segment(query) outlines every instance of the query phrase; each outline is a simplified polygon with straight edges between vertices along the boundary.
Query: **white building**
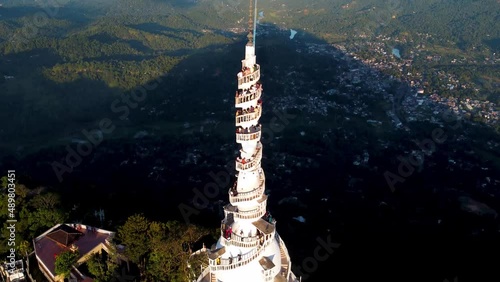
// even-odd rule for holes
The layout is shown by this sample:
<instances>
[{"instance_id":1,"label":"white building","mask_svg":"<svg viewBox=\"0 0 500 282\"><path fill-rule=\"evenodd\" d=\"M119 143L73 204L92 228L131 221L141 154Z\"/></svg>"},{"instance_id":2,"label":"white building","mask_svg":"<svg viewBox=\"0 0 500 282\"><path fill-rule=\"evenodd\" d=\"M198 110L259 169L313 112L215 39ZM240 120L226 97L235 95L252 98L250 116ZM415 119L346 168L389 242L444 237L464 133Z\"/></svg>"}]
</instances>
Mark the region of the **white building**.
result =
<instances>
[{"instance_id":1,"label":"white building","mask_svg":"<svg viewBox=\"0 0 500 282\"><path fill-rule=\"evenodd\" d=\"M238 90L235 97L236 117L236 142L241 144L240 155L236 161L237 179L229 192L229 203L224 208L225 216L221 223L221 236L215 245L208 251L209 263L197 280L199 282L248 282L275 281L294 282L299 281L291 271L291 261L286 247L276 230L276 221L267 210L267 197L264 193L265 189L265 176L261 164L263 148L261 141L262 126L258 123L262 112L262 103L260 99L263 89L260 81L260 66L256 63L255 46L255 15L253 21L250 16L248 41L245 51L245 58L242 62L242 71L237 75L238 83ZM250 7L250 15L257 12Z\"/></svg>"},{"instance_id":2,"label":"white building","mask_svg":"<svg viewBox=\"0 0 500 282\"><path fill-rule=\"evenodd\" d=\"M9 282L24 282L28 281L25 275L25 270L23 260L18 260L16 261L10 262L8 263L6 262L1 265L0 266L0 272L2 280L2 281Z\"/></svg>"}]
</instances>

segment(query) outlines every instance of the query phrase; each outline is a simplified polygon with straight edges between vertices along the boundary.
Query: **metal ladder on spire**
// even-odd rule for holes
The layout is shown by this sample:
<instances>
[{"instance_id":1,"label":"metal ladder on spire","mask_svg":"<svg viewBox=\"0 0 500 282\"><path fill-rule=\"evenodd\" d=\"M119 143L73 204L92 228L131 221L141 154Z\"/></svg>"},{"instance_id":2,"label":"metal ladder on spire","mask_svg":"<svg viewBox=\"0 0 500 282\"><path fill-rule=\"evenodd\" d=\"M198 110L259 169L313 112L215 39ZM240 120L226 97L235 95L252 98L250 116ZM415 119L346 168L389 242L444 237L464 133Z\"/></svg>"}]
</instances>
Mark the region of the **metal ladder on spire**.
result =
<instances>
[{"instance_id":1,"label":"metal ladder on spire","mask_svg":"<svg viewBox=\"0 0 500 282\"><path fill-rule=\"evenodd\" d=\"M249 27L248 25L249 32L247 36L248 40L248 45L251 46L255 46L256 32L257 12L257 0L249 0L250 3L249 8L249 23L248 21Z\"/></svg>"}]
</instances>

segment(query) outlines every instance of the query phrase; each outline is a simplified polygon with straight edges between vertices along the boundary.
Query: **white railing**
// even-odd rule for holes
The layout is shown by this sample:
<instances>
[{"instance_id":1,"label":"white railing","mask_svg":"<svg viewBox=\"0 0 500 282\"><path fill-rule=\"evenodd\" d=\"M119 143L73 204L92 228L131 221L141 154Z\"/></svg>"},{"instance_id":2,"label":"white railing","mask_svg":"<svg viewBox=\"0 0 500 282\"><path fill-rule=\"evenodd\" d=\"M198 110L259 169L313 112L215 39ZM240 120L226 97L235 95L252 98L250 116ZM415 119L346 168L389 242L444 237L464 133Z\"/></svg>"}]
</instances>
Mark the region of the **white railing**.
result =
<instances>
[{"instance_id":1,"label":"white railing","mask_svg":"<svg viewBox=\"0 0 500 282\"><path fill-rule=\"evenodd\" d=\"M254 158L254 160L253 161L243 164L237 161L236 164L236 170L241 171L249 170L257 165L257 163Z\"/></svg>"},{"instance_id":2,"label":"white railing","mask_svg":"<svg viewBox=\"0 0 500 282\"><path fill-rule=\"evenodd\" d=\"M236 219L257 219L262 217L265 215L266 211L265 205L258 205L260 206L256 209L248 211L239 211L234 213L235 220Z\"/></svg>"},{"instance_id":3,"label":"white railing","mask_svg":"<svg viewBox=\"0 0 500 282\"><path fill-rule=\"evenodd\" d=\"M210 275L210 268L208 265L202 272L196 281L198 282L203 281L204 278L208 275Z\"/></svg>"},{"instance_id":4,"label":"white railing","mask_svg":"<svg viewBox=\"0 0 500 282\"><path fill-rule=\"evenodd\" d=\"M237 108L239 104L245 103L253 100L257 100L261 98L262 92L262 88L259 88L247 94L236 95L235 98L235 105Z\"/></svg>"},{"instance_id":5,"label":"white railing","mask_svg":"<svg viewBox=\"0 0 500 282\"><path fill-rule=\"evenodd\" d=\"M247 248L251 248L256 247L259 245L259 239L261 239L257 236L247 237L243 237L238 235L234 233L231 233L230 239L223 237L224 245L228 246L231 245L239 247Z\"/></svg>"},{"instance_id":6,"label":"white railing","mask_svg":"<svg viewBox=\"0 0 500 282\"><path fill-rule=\"evenodd\" d=\"M256 107L254 111L249 113L238 115L236 117L236 126L241 126L241 123L248 122L258 119L261 117L261 111L262 111L260 106L258 107Z\"/></svg>"},{"instance_id":7,"label":"white railing","mask_svg":"<svg viewBox=\"0 0 500 282\"><path fill-rule=\"evenodd\" d=\"M259 165L262 158L262 145L259 143L258 143L256 152L252 158L249 162L243 163L237 160L236 163L236 170L239 171L243 171L248 170L252 168L255 168L255 166Z\"/></svg>"},{"instance_id":8,"label":"white railing","mask_svg":"<svg viewBox=\"0 0 500 282\"><path fill-rule=\"evenodd\" d=\"M251 191L245 192L239 192L235 195L231 193L236 193L230 190L229 193L229 201L232 203L237 203L246 201L250 201L258 198L261 197L264 192L265 188L265 176L261 173L259 184L259 186L255 189ZM236 189L236 185L234 188Z\"/></svg>"},{"instance_id":9,"label":"white railing","mask_svg":"<svg viewBox=\"0 0 500 282\"><path fill-rule=\"evenodd\" d=\"M236 135L236 141L237 143L247 141L260 140L261 136L261 128L259 127L257 131L250 133L243 133L237 132Z\"/></svg>"},{"instance_id":10,"label":"white railing","mask_svg":"<svg viewBox=\"0 0 500 282\"><path fill-rule=\"evenodd\" d=\"M263 251L272 241L272 236L267 235L262 245L246 254L242 255L241 258L231 258L233 259L225 258L209 259L210 268L212 272L219 271L231 270L241 266L243 266L251 262L260 255L261 255ZM274 234L269 234L272 235Z\"/></svg>"},{"instance_id":11,"label":"white railing","mask_svg":"<svg viewBox=\"0 0 500 282\"><path fill-rule=\"evenodd\" d=\"M256 70L248 74L243 76L240 78L238 78L238 86L241 86L242 84L257 81L260 79L260 67L261 66L257 65Z\"/></svg>"},{"instance_id":12,"label":"white railing","mask_svg":"<svg viewBox=\"0 0 500 282\"><path fill-rule=\"evenodd\" d=\"M228 204L224 206L224 211L227 218L228 214L232 214L232 215L235 220L238 219L258 219L264 216L266 212L267 195L263 195L263 197L262 198L258 200L258 206L255 208L251 210L239 210L237 206L234 206L230 204Z\"/></svg>"}]
</instances>

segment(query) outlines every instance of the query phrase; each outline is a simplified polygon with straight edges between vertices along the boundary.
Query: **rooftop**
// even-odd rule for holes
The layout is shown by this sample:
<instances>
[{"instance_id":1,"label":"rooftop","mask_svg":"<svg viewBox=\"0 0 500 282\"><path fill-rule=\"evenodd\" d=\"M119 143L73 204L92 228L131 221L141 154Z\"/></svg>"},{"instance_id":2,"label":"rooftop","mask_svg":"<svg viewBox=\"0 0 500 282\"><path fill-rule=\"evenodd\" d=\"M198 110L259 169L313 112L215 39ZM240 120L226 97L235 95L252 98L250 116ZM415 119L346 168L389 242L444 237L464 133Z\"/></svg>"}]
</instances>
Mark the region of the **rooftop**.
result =
<instances>
[{"instance_id":1,"label":"rooftop","mask_svg":"<svg viewBox=\"0 0 500 282\"><path fill-rule=\"evenodd\" d=\"M253 223L254 226L263 233L266 234L270 234L275 231L275 226L267 221L263 220L265 219L260 218L258 221L254 222Z\"/></svg>"},{"instance_id":2,"label":"rooftop","mask_svg":"<svg viewBox=\"0 0 500 282\"><path fill-rule=\"evenodd\" d=\"M220 248L215 250L211 250L208 255L210 259L215 259L219 257L225 253L226 252L225 247Z\"/></svg>"},{"instance_id":3,"label":"rooftop","mask_svg":"<svg viewBox=\"0 0 500 282\"><path fill-rule=\"evenodd\" d=\"M53 231L46 235L46 237L52 240L57 243L58 243L67 247L71 246L71 244L78 240L83 234L83 233L69 226L65 225L60 225L60 226L53 230Z\"/></svg>"},{"instance_id":4,"label":"rooftop","mask_svg":"<svg viewBox=\"0 0 500 282\"><path fill-rule=\"evenodd\" d=\"M78 250L81 257L100 245L105 244L106 240L112 235L112 232L107 231L88 226L76 224L71 226L67 224L62 224L54 227L35 239L35 252L38 260L43 264L53 277L56 276L55 271L55 264L56 256L62 252L70 249L73 244Z\"/></svg>"},{"instance_id":5,"label":"rooftop","mask_svg":"<svg viewBox=\"0 0 500 282\"><path fill-rule=\"evenodd\" d=\"M272 261L272 260L267 257L262 257L259 261L260 264L264 270L268 270L273 268L275 265Z\"/></svg>"}]
</instances>

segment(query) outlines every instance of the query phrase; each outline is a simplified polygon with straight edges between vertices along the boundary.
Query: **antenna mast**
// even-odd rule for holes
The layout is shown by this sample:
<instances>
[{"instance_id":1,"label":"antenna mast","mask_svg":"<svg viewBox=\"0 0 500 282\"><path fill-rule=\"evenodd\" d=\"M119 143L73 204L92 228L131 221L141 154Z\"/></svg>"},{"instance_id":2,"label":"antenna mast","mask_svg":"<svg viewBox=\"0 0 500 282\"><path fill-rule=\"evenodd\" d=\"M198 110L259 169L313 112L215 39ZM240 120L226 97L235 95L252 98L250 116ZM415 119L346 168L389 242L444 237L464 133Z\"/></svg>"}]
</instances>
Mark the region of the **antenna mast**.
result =
<instances>
[{"instance_id":1,"label":"antenna mast","mask_svg":"<svg viewBox=\"0 0 500 282\"><path fill-rule=\"evenodd\" d=\"M250 4L249 11L250 11L248 19L248 36L247 34L248 41L247 46L255 46L253 45L254 41L254 28L252 12L253 8L253 1L255 0L250 0Z\"/></svg>"},{"instance_id":2,"label":"antenna mast","mask_svg":"<svg viewBox=\"0 0 500 282\"><path fill-rule=\"evenodd\" d=\"M257 0L250 0L249 1L249 11L248 32L248 36L247 34L248 41L247 46L255 46L255 42L256 32L255 34L256 28L256 23L257 9L256 4L257 6ZM255 8L254 5L254 1L255 1Z\"/></svg>"},{"instance_id":3,"label":"antenna mast","mask_svg":"<svg viewBox=\"0 0 500 282\"><path fill-rule=\"evenodd\" d=\"M256 36L256 30L257 26L256 28L257 20L257 0L255 0L254 11L254 18L253 35L253 45L256 46L255 44Z\"/></svg>"}]
</instances>

